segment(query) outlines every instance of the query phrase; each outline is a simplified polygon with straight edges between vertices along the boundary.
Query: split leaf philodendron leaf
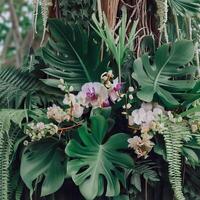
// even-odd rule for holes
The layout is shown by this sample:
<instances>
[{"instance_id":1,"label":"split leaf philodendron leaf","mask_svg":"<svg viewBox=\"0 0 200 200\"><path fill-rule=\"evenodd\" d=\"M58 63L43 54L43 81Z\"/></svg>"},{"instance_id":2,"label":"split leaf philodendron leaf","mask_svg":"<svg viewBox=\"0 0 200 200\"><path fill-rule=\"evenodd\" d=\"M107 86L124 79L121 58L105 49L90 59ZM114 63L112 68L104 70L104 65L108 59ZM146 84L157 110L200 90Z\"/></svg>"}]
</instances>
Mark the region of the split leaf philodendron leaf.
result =
<instances>
[{"instance_id":1,"label":"split leaf philodendron leaf","mask_svg":"<svg viewBox=\"0 0 200 200\"><path fill-rule=\"evenodd\" d=\"M30 190L30 194L32 195L34 188L33 186L35 181L41 177L42 175L44 178L41 188L41 196L46 196L55 192L61 187L64 181L66 173L64 161L65 161L66 156L61 149L59 149L58 145L58 141L51 139L46 139L31 144L23 151L20 169L20 173L22 178L26 185Z\"/></svg>"},{"instance_id":2,"label":"split leaf philodendron leaf","mask_svg":"<svg viewBox=\"0 0 200 200\"><path fill-rule=\"evenodd\" d=\"M90 117L91 121L91 131L90 133L87 124L85 124L81 127L78 130L79 135L82 142L81 144L73 139L69 142L66 148L66 152L68 156L72 158L68 163L67 169L68 173L72 178L76 185L78 185L81 192L84 197L88 200L92 200L96 197L102 195L104 191L104 187L106 187L106 196L110 197L119 195L120 191L120 186L121 176L125 168L133 168L133 162L132 158L128 155L119 151L128 148L127 138L128 140L128 135L123 133L113 134L105 143L104 141L108 128L108 121L101 115ZM104 181L106 181L106 186L103 185Z\"/></svg>"},{"instance_id":3,"label":"split leaf philodendron leaf","mask_svg":"<svg viewBox=\"0 0 200 200\"><path fill-rule=\"evenodd\" d=\"M139 83L140 89L137 93L138 98L144 101L149 102L153 100L155 94L159 96L161 100L165 103L166 107L173 107L179 105L178 96L192 89L195 85L196 81L192 79L189 75L193 75L196 71L196 67L192 66L184 66L187 64L193 59L194 55L194 46L192 41L186 40L182 40L176 42L171 46L167 44L162 45L156 52L154 57L149 57L149 55L145 54L141 57L135 60L134 65L134 72L131 76ZM189 77L190 79L185 78Z\"/></svg>"}]
</instances>

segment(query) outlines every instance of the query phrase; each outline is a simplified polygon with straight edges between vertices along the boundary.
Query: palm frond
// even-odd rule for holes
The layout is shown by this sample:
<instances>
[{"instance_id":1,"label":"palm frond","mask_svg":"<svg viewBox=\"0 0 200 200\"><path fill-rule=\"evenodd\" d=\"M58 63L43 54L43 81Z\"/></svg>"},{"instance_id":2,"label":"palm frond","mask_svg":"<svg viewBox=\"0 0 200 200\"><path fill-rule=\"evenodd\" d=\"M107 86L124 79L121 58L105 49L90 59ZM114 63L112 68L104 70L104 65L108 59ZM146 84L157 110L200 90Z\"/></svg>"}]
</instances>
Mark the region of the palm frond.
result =
<instances>
[{"instance_id":1,"label":"palm frond","mask_svg":"<svg viewBox=\"0 0 200 200\"><path fill-rule=\"evenodd\" d=\"M9 67L2 67L4 68L0 68L0 107L7 108L5 107L12 108L27 107L33 103L37 104L41 104L45 102L46 101L45 96L45 95L49 95L53 92L51 88L47 86L41 81L30 73L28 72L24 72L21 70L15 68Z\"/></svg>"},{"instance_id":2,"label":"palm frond","mask_svg":"<svg viewBox=\"0 0 200 200\"><path fill-rule=\"evenodd\" d=\"M187 12L187 14L192 15L198 14L200 11L200 2L197 0L168 0L170 5L172 9L173 10L178 14L182 15L183 17Z\"/></svg>"},{"instance_id":3,"label":"palm frond","mask_svg":"<svg viewBox=\"0 0 200 200\"><path fill-rule=\"evenodd\" d=\"M64 24L61 20L50 19L49 22L49 28L51 35L51 37L46 47L42 48L43 57L44 61L49 64L49 68L43 69L46 74L50 76L49 82L62 78L67 83L77 89L81 85L86 82L95 81L100 81L100 75L106 71L107 63L108 59L101 61L100 56L101 46L101 42L99 42L99 39L96 34L92 33L88 36L87 32L82 29L79 25L75 24L76 25ZM47 79L44 83L48 83Z\"/></svg>"}]
</instances>

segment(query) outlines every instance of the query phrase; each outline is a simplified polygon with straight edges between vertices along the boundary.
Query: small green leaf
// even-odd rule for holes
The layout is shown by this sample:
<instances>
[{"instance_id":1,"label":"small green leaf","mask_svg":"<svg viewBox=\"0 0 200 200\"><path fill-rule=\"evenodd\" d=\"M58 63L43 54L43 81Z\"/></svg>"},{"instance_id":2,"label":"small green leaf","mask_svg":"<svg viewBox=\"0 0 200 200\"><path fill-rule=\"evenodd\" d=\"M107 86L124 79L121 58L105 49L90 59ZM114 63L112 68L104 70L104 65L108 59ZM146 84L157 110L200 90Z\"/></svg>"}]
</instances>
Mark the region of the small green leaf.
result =
<instances>
[{"instance_id":1,"label":"small green leaf","mask_svg":"<svg viewBox=\"0 0 200 200\"><path fill-rule=\"evenodd\" d=\"M142 191L141 184L141 179L140 174L135 173L131 178L131 184L136 187L137 190L141 192Z\"/></svg>"},{"instance_id":2,"label":"small green leaf","mask_svg":"<svg viewBox=\"0 0 200 200\"><path fill-rule=\"evenodd\" d=\"M196 165L199 163L199 159L197 153L196 155L195 151L189 148L183 147L182 150L183 155L188 159L189 163L190 163L195 166Z\"/></svg>"}]
</instances>

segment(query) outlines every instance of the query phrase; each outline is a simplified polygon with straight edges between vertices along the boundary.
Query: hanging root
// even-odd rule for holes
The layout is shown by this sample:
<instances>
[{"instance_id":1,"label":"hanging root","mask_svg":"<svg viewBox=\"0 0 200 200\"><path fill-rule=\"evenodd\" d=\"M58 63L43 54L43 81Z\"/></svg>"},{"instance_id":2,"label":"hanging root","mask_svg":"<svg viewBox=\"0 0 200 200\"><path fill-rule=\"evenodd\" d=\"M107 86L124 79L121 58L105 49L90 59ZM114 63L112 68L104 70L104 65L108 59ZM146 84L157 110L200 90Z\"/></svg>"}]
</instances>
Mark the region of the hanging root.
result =
<instances>
[{"instance_id":1,"label":"hanging root","mask_svg":"<svg viewBox=\"0 0 200 200\"><path fill-rule=\"evenodd\" d=\"M37 20L38 14L39 0L34 0L32 1L33 5L33 27L34 33L38 34L37 33ZM35 35L33 33L33 39Z\"/></svg>"},{"instance_id":2,"label":"hanging root","mask_svg":"<svg viewBox=\"0 0 200 200\"><path fill-rule=\"evenodd\" d=\"M49 12L49 7L52 6L52 2L51 0L33 0L33 23L34 33L38 34L37 33L37 21L38 13L39 1L40 1L41 9L42 18L43 22L43 33L41 42L41 46L43 43L45 38L46 28Z\"/></svg>"},{"instance_id":3,"label":"hanging root","mask_svg":"<svg viewBox=\"0 0 200 200\"><path fill-rule=\"evenodd\" d=\"M160 23L159 26L160 33L164 32L164 34L166 42L168 42L168 37L166 24L168 20L168 7L167 0L156 0L157 8L157 14L159 18Z\"/></svg>"}]
</instances>

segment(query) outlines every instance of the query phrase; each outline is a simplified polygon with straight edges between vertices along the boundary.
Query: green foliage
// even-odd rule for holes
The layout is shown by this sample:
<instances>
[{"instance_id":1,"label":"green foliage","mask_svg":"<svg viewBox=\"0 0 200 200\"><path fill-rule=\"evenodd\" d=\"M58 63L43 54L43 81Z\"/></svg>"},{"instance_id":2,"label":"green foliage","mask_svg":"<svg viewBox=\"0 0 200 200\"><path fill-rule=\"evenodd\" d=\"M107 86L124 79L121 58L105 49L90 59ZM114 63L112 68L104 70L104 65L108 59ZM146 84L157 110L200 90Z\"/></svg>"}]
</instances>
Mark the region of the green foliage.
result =
<instances>
[{"instance_id":1,"label":"green foliage","mask_svg":"<svg viewBox=\"0 0 200 200\"><path fill-rule=\"evenodd\" d=\"M181 149L183 146L184 139L190 137L190 130L188 126L183 124L184 123L176 123L170 122L167 118L166 125L167 125L163 135L164 137L166 149L167 156L167 160L169 167L169 177L175 196L177 200L185 200L185 198L182 191L182 182L181 171L182 167L181 154Z\"/></svg>"},{"instance_id":2,"label":"green foliage","mask_svg":"<svg viewBox=\"0 0 200 200\"><path fill-rule=\"evenodd\" d=\"M49 22L49 29L52 36L47 45L42 51L44 60L50 67L43 70L46 74L58 79L63 78L68 85L73 85L76 89L80 87L83 83L91 81L100 81L100 77L103 72L106 71L107 61L108 60L104 60L101 64L100 59L100 49L101 44L98 37L96 37L96 34L91 33L90 36L78 25L73 25L65 24L59 20L51 19ZM50 78L49 82L53 81Z\"/></svg>"},{"instance_id":3,"label":"green foliage","mask_svg":"<svg viewBox=\"0 0 200 200\"><path fill-rule=\"evenodd\" d=\"M66 157L62 149L59 148L59 141L52 139L47 139L37 142L33 143L26 147L23 152L21 161L20 172L22 178L26 185L30 190L30 195L31 197L38 184L42 181L41 190L41 196L45 196L53 193L57 191L62 185L66 176L65 163Z\"/></svg>"},{"instance_id":4,"label":"green foliage","mask_svg":"<svg viewBox=\"0 0 200 200\"><path fill-rule=\"evenodd\" d=\"M106 189L106 196L110 197L119 195L120 191L120 181L124 184L123 168L133 168L133 161L131 157L119 151L127 148L128 142L127 144L128 135L121 133L112 135L105 143L104 140L105 136L108 129L108 122L102 115L98 115L91 118L91 132L89 132L88 126L85 124L78 129L79 134L82 144L79 143L74 139L69 142L66 148L66 154L73 159L68 162L67 169L68 173L72 178L76 185L78 185L82 194L86 199L91 200L98 196L102 195L104 191L104 186ZM106 187L103 183L104 179L105 179L107 183ZM122 171L119 170L120 167Z\"/></svg>"},{"instance_id":5,"label":"green foliage","mask_svg":"<svg viewBox=\"0 0 200 200\"><path fill-rule=\"evenodd\" d=\"M96 5L96 0L67 0L69 1L64 0L60 0L60 5L63 17L67 23L78 23L82 25L84 26L82 27L88 28L91 17L92 14L95 9Z\"/></svg>"},{"instance_id":6,"label":"green foliage","mask_svg":"<svg viewBox=\"0 0 200 200\"><path fill-rule=\"evenodd\" d=\"M113 197L112 200L129 200L129 197L126 195L119 195L121 196Z\"/></svg>"},{"instance_id":7,"label":"green foliage","mask_svg":"<svg viewBox=\"0 0 200 200\"><path fill-rule=\"evenodd\" d=\"M12 186L14 185L13 169L13 165L11 165L15 149L15 145L20 135L21 137L21 130L18 128L20 127L23 120L26 116L26 111L24 110L4 109L5 110L0 110L0 186L1 184L0 191L0 199L5 200L13 200L15 193L16 188Z\"/></svg>"},{"instance_id":8,"label":"green foliage","mask_svg":"<svg viewBox=\"0 0 200 200\"><path fill-rule=\"evenodd\" d=\"M121 12L117 11L117 25L114 30L110 28L105 15L101 16L100 10L91 17L96 5L96 0L59 0L54 3L60 6L63 19L48 19L48 27L49 39L45 47L39 49L42 53L33 55L29 69L0 68L0 108L27 108L27 110L7 109L0 110L0 200L20 200L25 184L30 191L30 199L54 199L54 195L62 186L66 178L71 178L86 200L100 199L118 200L141 199L160 199L172 199L170 180L175 200L200 200L200 175L199 171L200 161L200 137L199 130L191 134L191 125L199 125L199 116L191 117L200 111L200 106L190 108L192 101L200 97L200 83L196 75L197 67L193 65L198 63L198 57L194 62L194 46L192 41L184 40L177 41L176 36L180 38L196 36L196 43L198 39L198 26L196 21L200 8L200 0L174 0L160 1L166 6L164 10L160 9L161 14L165 19L166 29L164 35L156 34L160 30L155 30L156 22L152 24L148 17L154 18L155 2L147 4L147 10L139 9L140 3L130 6L133 10L133 15L123 7ZM66 122L56 124L61 134L29 143L26 147L19 145L28 136L23 135L21 128L25 119L48 124L51 120L47 117L46 108L49 103L59 103L61 91L57 88L61 78L70 86L75 87L75 96L82 85L87 82L101 82L101 74L109 70L108 65L114 72L118 70L119 82L123 82L123 87L119 92L113 77L109 74L105 82L113 84L108 90L109 95L115 93L122 98L120 102L113 105L109 99L111 106L107 108L85 108L80 120L76 119ZM164 123L157 123L157 118L153 119L154 123L144 124L141 118L141 125L128 127L127 118L133 110L137 109L141 102L162 102L164 108L174 108L175 115L186 107L190 109L181 114L184 119L173 122L173 119L163 116ZM134 165L134 160L129 154L127 139L129 135L121 132L131 133L137 130L137 135L146 129L145 125L151 125L152 130L163 129L163 135L155 135L152 139L155 145L147 160L137 159ZM48 1L41 1L44 26L48 17ZM137 110L133 117L144 118L152 117L145 112L150 108L148 104L144 110ZM24 17L23 24L19 21L20 27L24 27L21 34L25 36L29 24L28 19ZM0 33L0 40L6 37L5 32L10 28L0 22L2 33ZM137 148L140 144L134 141L129 145L135 152L146 149ZM159 47L163 36L168 37L169 41L176 41L172 44L164 44ZM16 156L21 158L20 173L15 173L19 166L14 164ZM139 21L131 22L134 17L139 15ZM196 33L192 33L192 27L195 22ZM44 61L35 62L42 55ZM75 104L68 108L71 114L71 108L76 109ZM60 14L59 9L55 6L56 14ZM167 1L171 8L167 13ZM55 115L59 114L55 109L51 111ZM114 123L110 116L116 119L118 123ZM158 192L157 187L162 188L163 192ZM169 176L166 176L168 163ZM17 13L21 12L21 7L17 9ZM123 118L121 112L128 115ZM92 28L88 25L93 20ZM140 53L140 58L134 58ZM191 22L190 16L195 17ZM192 124L190 120L197 120ZM111 58L106 54L110 52ZM5 10L4 5L0 10ZM68 109L66 105L62 109ZM2 56L5 60L7 55ZM149 140L143 142L148 144ZM152 36L147 34L152 32ZM114 69L117 64L118 69ZM19 146L21 151L17 151ZM146 190L144 195L144 185ZM130 15L130 24L128 20ZM108 8L112 11L112 7ZM99 20L94 16L98 16Z\"/></svg>"},{"instance_id":9,"label":"green foliage","mask_svg":"<svg viewBox=\"0 0 200 200\"><path fill-rule=\"evenodd\" d=\"M143 161L137 162L135 168L131 170L131 185L135 187L138 191L142 192L142 188L141 179L143 178L147 181L149 181L156 182L160 180L156 171L158 167L157 168L156 164L148 160L147 161Z\"/></svg>"},{"instance_id":10,"label":"green foliage","mask_svg":"<svg viewBox=\"0 0 200 200\"><path fill-rule=\"evenodd\" d=\"M134 65L134 72L132 75L134 79L139 83L140 89L137 93L137 97L142 100L148 102L153 101L155 94L159 96L162 101L164 102L166 107L171 107L179 105L179 100L178 102L177 96L190 90L195 86L196 81L192 79L187 80L186 75L193 75L197 68L192 66L188 67L182 67L193 59L194 53L194 47L192 41L184 40L175 42L171 47L169 44L162 45L156 52L154 57L152 57L153 61L149 58L148 54L144 54L142 57L135 60Z\"/></svg>"},{"instance_id":11,"label":"green foliage","mask_svg":"<svg viewBox=\"0 0 200 200\"><path fill-rule=\"evenodd\" d=\"M160 168L158 164L153 161L149 159L145 160L140 160L136 161L135 166L133 169L128 172L128 174L130 178L130 182L129 186L127 183L127 192L129 193L130 199L130 200L135 199L145 199L144 188L147 183L148 185L148 198L152 199L156 198L152 196L150 191L151 189L156 190L156 185L160 183L157 182L160 182L160 173L158 176L159 168Z\"/></svg>"},{"instance_id":12,"label":"green foliage","mask_svg":"<svg viewBox=\"0 0 200 200\"><path fill-rule=\"evenodd\" d=\"M103 23L104 21L103 27L100 21L99 23L95 15L93 15L93 19L95 26L96 27L92 26L94 30L95 30L105 43L108 48L111 52L118 66L118 73L120 80L121 78L121 69L126 52L130 49L133 50L133 44L136 34L137 21L134 22L128 36L126 35L127 31L126 22L127 24L127 12L126 8L123 8L122 13L122 17L120 23L118 35L118 37L115 36L116 33L110 29L105 15L103 15Z\"/></svg>"},{"instance_id":13,"label":"green foliage","mask_svg":"<svg viewBox=\"0 0 200 200\"><path fill-rule=\"evenodd\" d=\"M175 12L183 16L185 16L185 14L190 15L198 14L200 11L200 4L199 0L168 0L171 7Z\"/></svg>"},{"instance_id":14,"label":"green foliage","mask_svg":"<svg viewBox=\"0 0 200 200\"><path fill-rule=\"evenodd\" d=\"M22 181L20 182L19 182L16 188L15 195L15 200L21 200L23 194L24 184Z\"/></svg>"},{"instance_id":15,"label":"green foliage","mask_svg":"<svg viewBox=\"0 0 200 200\"><path fill-rule=\"evenodd\" d=\"M21 130L17 127L10 129L9 133L6 134L2 129L0 132L0 186L1 184L0 191L0 199L3 200L13 200L15 197L16 189L16 185L14 184L15 180L15 178L13 175L14 169L15 171L12 161L13 156L14 152L14 147L15 143L18 139L20 134L21 134Z\"/></svg>"},{"instance_id":16,"label":"green foliage","mask_svg":"<svg viewBox=\"0 0 200 200\"><path fill-rule=\"evenodd\" d=\"M27 115L27 111L25 110L8 109L1 109L0 112L0 116L1 130L7 133L9 132L11 125L12 121L13 122L19 126L20 128L21 126L21 124L23 120Z\"/></svg>"},{"instance_id":17,"label":"green foliage","mask_svg":"<svg viewBox=\"0 0 200 200\"><path fill-rule=\"evenodd\" d=\"M200 162L199 163L199 158L196 152L192 149L187 147L183 147L182 150L182 156L183 154L186 159L188 164L189 163L192 167L193 165L193 167L198 166L198 165Z\"/></svg>"},{"instance_id":18,"label":"green foliage","mask_svg":"<svg viewBox=\"0 0 200 200\"><path fill-rule=\"evenodd\" d=\"M198 168L196 168L194 169L188 166L185 166L185 182L184 191L186 199L187 200L199 200L200 198L200 186L199 188L200 180L200 169Z\"/></svg>"},{"instance_id":19,"label":"green foliage","mask_svg":"<svg viewBox=\"0 0 200 200\"><path fill-rule=\"evenodd\" d=\"M38 79L31 74L27 72L23 72L22 70L14 68L15 67L4 67L0 69L0 107L16 108L23 107L28 107L32 105L33 104L39 104L46 103L47 99L44 97L48 95L50 96L51 92L53 93L53 91L51 91L51 88L47 86Z\"/></svg>"}]
</instances>

